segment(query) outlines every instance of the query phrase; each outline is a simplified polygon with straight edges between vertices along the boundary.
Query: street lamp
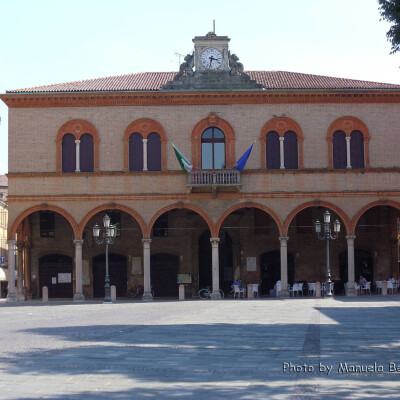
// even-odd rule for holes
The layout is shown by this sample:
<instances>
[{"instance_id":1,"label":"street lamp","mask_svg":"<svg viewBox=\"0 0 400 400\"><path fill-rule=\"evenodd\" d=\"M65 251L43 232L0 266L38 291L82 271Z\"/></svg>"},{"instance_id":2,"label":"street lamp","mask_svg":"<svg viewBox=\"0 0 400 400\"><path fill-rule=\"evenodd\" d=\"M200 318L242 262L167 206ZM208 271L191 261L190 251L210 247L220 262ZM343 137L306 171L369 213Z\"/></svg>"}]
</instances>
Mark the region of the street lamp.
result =
<instances>
[{"instance_id":1,"label":"street lamp","mask_svg":"<svg viewBox=\"0 0 400 400\"><path fill-rule=\"evenodd\" d=\"M104 303L112 303L111 299L110 290L109 268L108 263L108 246L113 244L116 236L116 231L117 231L115 226L110 224L111 218L106 214L103 219L104 231L102 234L103 239L99 239L101 229L96 222L93 228L93 236L97 244L101 244L105 243L106 249L106 265L105 286L105 292Z\"/></svg>"},{"instance_id":2,"label":"street lamp","mask_svg":"<svg viewBox=\"0 0 400 400\"><path fill-rule=\"evenodd\" d=\"M340 230L340 223L337 218L333 223L333 234L331 228L331 224L330 219L331 215L327 209L324 214L324 218L323 229L322 228L322 223L317 219L314 224L318 239L322 240L326 240L326 279L327 291L326 296L332 296L331 276L330 269L329 246L329 241L337 238L339 234Z\"/></svg>"}]
</instances>

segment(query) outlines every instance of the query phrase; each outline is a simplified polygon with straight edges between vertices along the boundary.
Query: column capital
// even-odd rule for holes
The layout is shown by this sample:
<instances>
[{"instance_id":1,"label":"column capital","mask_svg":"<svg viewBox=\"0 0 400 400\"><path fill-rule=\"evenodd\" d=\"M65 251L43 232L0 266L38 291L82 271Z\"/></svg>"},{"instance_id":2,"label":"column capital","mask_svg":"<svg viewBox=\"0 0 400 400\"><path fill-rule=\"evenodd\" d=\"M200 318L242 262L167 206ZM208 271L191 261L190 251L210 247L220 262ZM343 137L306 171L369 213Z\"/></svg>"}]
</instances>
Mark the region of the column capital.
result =
<instances>
[{"instance_id":1,"label":"column capital","mask_svg":"<svg viewBox=\"0 0 400 400\"><path fill-rule=\"evenodd\" d=\"M81 141L78 139L76 141L75 139L75 144L80 144Z\"/></svg>"},{"instance_id":2,"label":"column capital","mask_svg":"<svg viewBox=\"0 0 400 400\"><path fill-rule=\"evenodd\" d=\"M74 239L73 241L75 245L82 245L84 241L83 239Z\"/></svg>"},{"instance_id":3,"label":"column capital","mask_svg":"<svg viewBox=\"0 0 400 400\"><path fill-rule=\"evenodd\" d=\"M210 242L213 244L218 244L220 240L220 238L218 237L216 238L210 238Z\"/></svg>"},{"instance_id":4,"label":"column capital","mask_svg":"<svg viewBox=\"0 0 400 400\"><path fill-rule=\"evenodd\" d=\"M346 235L345 238L349 241L350 240L354 240L356 237L356 235Z\"/></svg>"},{"instance_id":5,"label":"column capital","mask_svg":"<svg viewBox=\"0 0 400 400\"><path fill-rule=\"evenodd\" d=\"M279 141L284 141L284 137L282 136L280 136L279 139Z\"/></svg>"},{"instance_id":6,"label":"column capital","mask_svg":"<svg viewBox=\"0 0 400 400\"><path fill-rule=\"evenodd\" d=\"M15 246L17 242L16 240L7 240L7 241L6 243L10 246Z\"/></svg>"},{"instance_id":7,"label":"column capital","mask_svg":"<svg viewBox=\"0 0 400 400\"><path fill-rule=\"evenodd\" d=\"M152 240L151 238L143 238L142 241L144 243L149 243L150 244Z\"/></svg>"},{"instance_id":8,"label":"column capital","mask_svg":"<svg viewBox=\"0 0 400 400\"><path fill-rule=\"evenodd\" d=\"M290 239L289 238L288 236L282 236L277 238L282 242L286 242Z\"/></svg>"},{"instance_id":9,"label":"column capital","mask_svg":"<svg viewBox=\"0 0 400 400\"><path fill-rule=\"evenodd\" d=\"M147 138L143 138L142 141L143 143L147 143L148 141L148 139Z\"/></svg>"},{"instance_id":10,"label":"column capital","mask_svg":"<svg viewBox=\"0 0 400 400\"><path fill-rule=\"evenodd\" d=\"M346 136L345 138L346 142L350 142L351 138L350 136Z\"/></svg>"}]
</instances>

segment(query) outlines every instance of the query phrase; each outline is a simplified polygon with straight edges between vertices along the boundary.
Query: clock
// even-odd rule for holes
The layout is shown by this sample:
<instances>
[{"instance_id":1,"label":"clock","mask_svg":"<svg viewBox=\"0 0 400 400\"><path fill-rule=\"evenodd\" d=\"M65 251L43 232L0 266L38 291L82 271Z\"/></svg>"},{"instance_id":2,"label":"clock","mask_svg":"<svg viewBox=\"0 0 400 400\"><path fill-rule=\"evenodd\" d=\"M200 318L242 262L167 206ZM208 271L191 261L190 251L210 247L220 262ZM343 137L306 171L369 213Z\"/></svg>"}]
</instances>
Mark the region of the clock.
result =
<instances>
[{"instance_id":1,"label":"clock","mask_svg":"<svg viewBox=\"0 0 400 400\"><path fill-rule=\"evenodd\" d=\"M217 69L221 66L222 62L222 53L218 50L214 48L206 48L201 54L201 63L205 68L210 69Z\"/></svg>"}]
</instances>

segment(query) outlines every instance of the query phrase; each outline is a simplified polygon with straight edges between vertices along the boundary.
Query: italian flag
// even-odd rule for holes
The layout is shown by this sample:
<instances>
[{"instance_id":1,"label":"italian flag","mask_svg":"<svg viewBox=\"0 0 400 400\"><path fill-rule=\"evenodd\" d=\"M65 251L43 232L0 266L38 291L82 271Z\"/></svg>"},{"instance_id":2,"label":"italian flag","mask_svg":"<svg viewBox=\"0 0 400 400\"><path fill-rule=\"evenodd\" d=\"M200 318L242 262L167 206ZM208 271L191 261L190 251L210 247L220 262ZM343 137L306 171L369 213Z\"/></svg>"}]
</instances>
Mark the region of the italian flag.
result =
<instances>
[{"instance_id":1,"label":"italian flag","mask_svg":"<svg viewBox=\"0 0 400 400\"><path fill-rule=\"evenodd\" d=\"M172 142L173 149L174 147L175 154L181 167L183 172L187 173L189 172L193 169L193 165L190 162L190 161L185 158L181 152L177 149L173 143Z\"/></svg>"}]
</instances>

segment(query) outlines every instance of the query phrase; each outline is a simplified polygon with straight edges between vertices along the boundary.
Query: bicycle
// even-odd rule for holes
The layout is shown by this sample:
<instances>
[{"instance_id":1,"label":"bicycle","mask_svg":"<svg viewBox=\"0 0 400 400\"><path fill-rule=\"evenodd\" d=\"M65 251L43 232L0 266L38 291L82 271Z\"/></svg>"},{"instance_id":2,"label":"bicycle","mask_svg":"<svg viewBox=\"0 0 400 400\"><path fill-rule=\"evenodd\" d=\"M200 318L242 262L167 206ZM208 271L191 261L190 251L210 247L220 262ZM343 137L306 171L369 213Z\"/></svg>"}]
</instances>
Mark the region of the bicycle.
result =
<instances>
[{"instance_id":1,"label":"bicycle","mask_svg":"<svg viewBox=\"0 0 400 400\"><path fill-rule=\"evenodd\" d=\"M199 297L204 300L207 299L211 299L212 297L212 292L209 287L201 289L200 288L198 295L199 293ZM220 289L219 288L219 292L221 296L221 299L224 299L224 292Z\"/></svg>"},{"instance_id":2,"label":"bicycle","mask_svg":"<svg viewBox=\"0 0 400 400\"><path fill-rule=\"evenodd\" d=\"M144 290L143 286L139 285L140 286L134 287L132 288L127 291L126 296L128 298L138 298L143 296Z\"/></svg>"}]
</instances>

